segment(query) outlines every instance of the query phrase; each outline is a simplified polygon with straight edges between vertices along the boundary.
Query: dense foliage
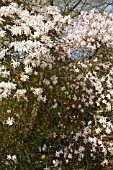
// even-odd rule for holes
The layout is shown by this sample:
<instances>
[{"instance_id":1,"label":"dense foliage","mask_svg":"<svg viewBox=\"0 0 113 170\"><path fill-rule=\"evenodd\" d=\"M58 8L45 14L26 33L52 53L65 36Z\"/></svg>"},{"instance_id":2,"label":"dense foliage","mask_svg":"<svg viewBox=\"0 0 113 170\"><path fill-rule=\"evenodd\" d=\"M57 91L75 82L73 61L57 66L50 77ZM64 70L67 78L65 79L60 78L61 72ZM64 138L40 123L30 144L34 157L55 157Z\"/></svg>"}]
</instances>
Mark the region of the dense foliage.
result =
<instances>
[{"instance_id":1,"label":"dense foliage","mask_svg":"<svg viewBox=\"0 0 113 170\"><path fill-rule=\"evenodd\" d=\"M36 169L41 170L73 170L82 168L85 169L99 168L112 162L113 148L112 135L113 131L112 116L113 94L113 14L102 13L96 13L94 9L89 12L81 12L76 21L72 20L69 15L63 16L57 6L45 6L37 5L37 8L30 9L24 6L22 2L19 4L11 0L2 0L0 11L0 109L0 126L1 130L0 135L1 140L0 147L0 165L3 170L23 169L28 170Z\"/></svg>"}]
</instances>

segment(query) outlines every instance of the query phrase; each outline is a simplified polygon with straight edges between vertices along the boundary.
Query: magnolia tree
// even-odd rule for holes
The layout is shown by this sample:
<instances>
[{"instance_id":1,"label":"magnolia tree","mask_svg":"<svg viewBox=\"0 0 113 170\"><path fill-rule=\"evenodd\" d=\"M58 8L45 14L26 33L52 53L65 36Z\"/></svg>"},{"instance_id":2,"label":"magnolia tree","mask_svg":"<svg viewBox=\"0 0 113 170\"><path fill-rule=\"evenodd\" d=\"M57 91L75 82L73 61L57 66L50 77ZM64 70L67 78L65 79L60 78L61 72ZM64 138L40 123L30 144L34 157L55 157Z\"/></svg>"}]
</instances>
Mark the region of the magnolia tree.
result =
<instances>
[{"instance_id":1,"label":"magnolia tree","mask_svg":"<svg viewBox=\"0 0 113 170\"><path fill-rule=\"evenodd\" d=\"M113 89L113 59L112 55L113 47L113 14L104 13L103 15L92 10L90 13L82 12L78 18L78 21L74 22L68 15L64 17L60 14L60 10L54 6L37 6L37 9L30 11L23 6L23 4L19 5L11 1L2 1L2 5L0 9L0 86L0 102L1 112L0 116L1 136L2 138L0 150L2 154L0 156L2 168L33 169L43 169L47 170L54 169L74 169L86 167L88 169L92 169L92 165L95 161L104 166L108 164L113 152L112 132L113 132L112 117ZM73 55L76 59L72 59Z\"/></svg>"}]
</instances>

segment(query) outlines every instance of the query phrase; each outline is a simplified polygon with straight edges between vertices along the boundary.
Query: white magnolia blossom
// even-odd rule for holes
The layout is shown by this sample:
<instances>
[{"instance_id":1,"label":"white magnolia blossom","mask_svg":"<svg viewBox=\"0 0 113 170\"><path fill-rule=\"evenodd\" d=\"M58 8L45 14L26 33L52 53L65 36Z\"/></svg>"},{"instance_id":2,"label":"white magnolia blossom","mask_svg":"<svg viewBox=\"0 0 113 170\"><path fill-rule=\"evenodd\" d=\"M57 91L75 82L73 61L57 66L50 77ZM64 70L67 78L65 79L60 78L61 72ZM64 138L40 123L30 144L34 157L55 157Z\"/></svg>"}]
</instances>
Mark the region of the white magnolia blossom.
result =
<instances>
[{"instance_id":1,"label":"white magnolia blossom","mask_svg":"<svg viewBox=\"0 0 113 170\"><path fill-rule=\"evenodd\" d=\"M17 91L15 93L15 97L19 98L18 99L25 96L26 90L24 89L17 89Z\"/></svg>"},{"instance_id":2,"label":"white magnolia blossom","mask_svg":"<svg viewBox=\"0 0 113 170\"><path fill-rule=\"evenodd\" d=\"M101 164L103 166L108 165L108 160L106 159L105 158Z\"/></svg>"},{"instance_id":3,"label":"white magnolia blossom","mask_svg":"<svg viewBox=\"0 0 113 170\"><path fill-rule=\"evenodd\" d=\"M5 55L5 54L7 51L7 49L3 49L0 53L0 59L2 59Z\"/></svg>"},{"instance_id":4,"label":"white magnolia blossom","mask_svg":"<svg viewBox=\"0 0 113 170\"><path fill-rule=\"evenodd\" d=\"M13 125L14 121L14 118L12 117L10 118L9 116L7 120L6 119L6 124L10 125L9 126Z\"/></svg>"},{"instance_id":5,"label":"white magnolia blossom","mask_svg":"<svg viewBox=\"0 0 113 170\"><path fill-rule=\"evenodd\" d=\"M13 67L14 68L15 68L20 65L20 62L16 61L12 59L12 63L11 63Z\"/></svg>"}]
</instances>

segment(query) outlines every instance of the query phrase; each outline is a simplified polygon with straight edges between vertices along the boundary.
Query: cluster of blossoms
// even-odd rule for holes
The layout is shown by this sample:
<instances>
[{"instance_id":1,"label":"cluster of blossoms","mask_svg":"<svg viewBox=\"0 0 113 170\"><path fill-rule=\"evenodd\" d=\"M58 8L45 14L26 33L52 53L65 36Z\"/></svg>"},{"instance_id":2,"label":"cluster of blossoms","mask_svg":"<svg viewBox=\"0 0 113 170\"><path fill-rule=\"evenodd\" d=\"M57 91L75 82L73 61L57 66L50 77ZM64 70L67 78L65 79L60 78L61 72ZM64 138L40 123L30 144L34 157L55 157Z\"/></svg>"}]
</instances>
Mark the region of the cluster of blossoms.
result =
<instances>
[{"instance_id":1,"label":"cluster of blossoms","mask_svg":"<svg viewBox=\"0 0 113 170\"><path fill-rule=\"evenodd\" d=\"M93 125L93 122L89 121L87 125L88 126L85 126L85 122L81 122L83 126L84 127L82 131L80 130L76 133L74 133L74 130L69 133L71 134L66 134L67 127L66 129L64 125L60 125L64 127L64 133L60 136L63 142L66 141L65 146L60 146L60 147L57 151L54 147L55 150L54 155L52 150L54 146L48 146L45 144L41 147L39 147L39 150L41 154L42 152L41 161L42 162L48 159L48 155L45 154L49 151L52 155L53 153L53 159L52 166L57 168L60 169L62 164L65 164L65 166L70 165L70 163L74 161L76 158L79 162L83 161L86 155L84 154L86 153L88 149L90 149L90 155L89 155L93 160L96 159L96 155L98 152L102 152L104 156L104 160L101 163L102 166L107 165L108 165L108 161L107 156L109 154L113 155L113 142L108 141L104 140L107 139L107 134L111 134L113 131L113 126L111 122L107 120L108 119L102 116L101 117L97 116L95 119L95 125ZM56 142L59 138L59 134L55 134L54 132L54 137L56 140ZM86 147L85 146L86 145L90 147L88 148ZM69 144L69 140L71 141Z\"/></svg>"},{"instance_id":2,"label":"cluster of blossoms","mask_svg":"<svg viewBox=\"0 0 113 170\"><path fill-rule=\"evenodd\" d=\"M17 128L19 124L28 125L30 129L33 129L39 111L44 108L49 115L49 121L51 118L51 114L57 118L56 129L52 130L53 135L52 137L54 141L53 144L45 144L39 148L40 162L38 163L49 162L48 159L51 159L51 165L45 165L44 169L58 168L58 170L62 169L63 164L67 167L77 160L78 162L87 159L85 154L88 150L87 146L89 146L90 152L89 156L94 160L98 151L102 153L105 158L101 164L109 164L106 158L108 153L113 154L113 142L106 142L105 138L113 132L113 128L112 121L108 121L107 118L112 113L113 95L113 59L112 55L113 41L113 14L99 14L94 12L94 10L89 13L81 13L78 23L73 23L69 16L64 17L60 14L60 10L54 6L43 7L38 6L36 11L32 10L31 12L14 2L8 2L9 5L3 5L0 9L0 22L1 26L0 31L0 85L0 100L2 104L3 120L12 128L13 122ZM82 57L78 60L74 61L69 59L68 55L81 50ZM7 155L7 159L12 160L16 160L16 156ZM73 28L67 31L66 30L66 26L70 26ZM10 113L5 114L6 110L10 108L11 109ZM87 51L83 55L83 50ZM13 114L17 118L13 119ZM21 129L26 132L25 128ZM106 116L101 116L102 113ZM53 119L53 125L55 120ZM63 144L61 147L61 141Z\"/></svg>"},{"instance_id":3,"label":"cluster of blossoms","mask_svg":"<svg viewBox=\"0 0 113 170\"><path fill-rule=\"evenodd\" d=\"M84 46L93 50L94 50L100 47L101 45L106 44L108 48L109 47L113 47L113 31L112 33L113 27L113 23L112 25L113 19L113 13L108 14L106 13L102 14L100 13L96 13L95 10L91 10L90 13L90 14L87 12L81 12L81 13L78 18L78 23L75 23L74 26L73 30L71 30L70 30L69 36L71 37L72 35L73 34L75 35L74 38L78 40L77 45L80 46L84 47ZM71 31L72 31L72 33L71 35Z\"/></svg>"},{"instance_id":4,"label":"cluster of blossoms","mask_svg":"<svg viewBox=\"0 0 113 170\"><path fill-rule=\"evenodd\" d=\"M0 100L2 100L2 98L6 98L7 97L11 94L11 90L17 89L16 88L16 84L15 84L11 82L4 82L4 81L0 83L0 94L1 92L0 96Z\"/></svg>"},{"instance_id":5,"label":"cluster of blossoms","mask_svg":"<svg viewBox=\"0 0 113 170\"><path fill-rule=\"evenodd\" d=\"M52 34L57 33L59 38L63 28L64 29L66 25L66 24L70 22L70 18L68 17L62 17L57 7L51 7L39 8L38 10L38 14L34 16L33 10L30 14L28 10L24 10L15 3L10 3L9 6L4 6L0 8L0 12L1 22L3 28L2 32L4 32L1 36L2 40L5 41L5 37L8 37L7 33L9 30L12 37L11 41L8 45L7 49L7 45L1 46L1 50L0 57L1 59L10 54L13 53L12 55L16 53L22 55L21 53L24 53L24 58L20 59L22 60L17 60L16 57L14 58L9 59L12 69L10 71L7 67L6 70L1 62L0 70L0 74L3 78L3 75L9 77L10 75L11 77L10 72L16 72L16 70L19 66L23 68L23 72L20 72L17 78L24 82L30 81L29 80L32 75L37 75L34 77L37 77L38 71L35 69L39 67L43 69L47 68L52 69L52 65L55 61L57 57L58 61L66 55L66 48L68 51L68 48L66 44L64 47L64 43L61 44L62 41L58 38L56 37L53 41L52 38ZM55 56L51 53L52 48L55 48L54 51L62 51L58 49L61 48L65 48L65 54L60 54L59 57ZM4 17L9 17L10 21L13 17L13 24L5 25ZM57 80L54 77L50 79L53 81L53 85L54 83L55 85ZM19 41L14 38L18 38L16 37L20 36L21 37ZM25 89L21 89L24 96L25 92L24 94ZM12 87L7 89L7 94L8 92L11 88L14 89ZM20 90L14 94L17 95ZM28 39L25 41L26 37ZM3 98L1 95L1 99ZM8 60L8 58L5 59ZM14 49L13 51L11 50Z\"/></svg>"},{"instance_id":6,"label":"cluster of blossoms","mask_svg":"<svg viewBox=\"0 0 113 170\"><path fill-rule=\"evenodd\" d=\"M16 155L10 156L12 155L7 155L7 160L11 160L15 162L16 162L17 158Z\"/></svg>"}]
</instances>

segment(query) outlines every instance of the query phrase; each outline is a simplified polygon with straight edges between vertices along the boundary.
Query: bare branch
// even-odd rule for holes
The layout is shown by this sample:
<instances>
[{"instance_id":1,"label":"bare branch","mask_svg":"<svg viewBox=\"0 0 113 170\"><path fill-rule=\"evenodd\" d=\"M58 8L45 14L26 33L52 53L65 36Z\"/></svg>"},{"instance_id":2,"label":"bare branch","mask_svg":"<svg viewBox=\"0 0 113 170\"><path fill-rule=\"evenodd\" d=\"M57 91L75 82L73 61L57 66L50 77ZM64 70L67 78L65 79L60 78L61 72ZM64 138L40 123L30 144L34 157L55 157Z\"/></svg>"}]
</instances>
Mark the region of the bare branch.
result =
<instances>
[{"instance_id":1,"label":"bare branch","mask_svg":"<svg viewBox=\"0 0 113 170\"><path fill-rule=\"evenodd\" d=\"M81 0L77 0L79 1L75 3L69 10L70 12L74 10L74 8L75 8L83 1Z\"/></svg>"}]
</instances>

